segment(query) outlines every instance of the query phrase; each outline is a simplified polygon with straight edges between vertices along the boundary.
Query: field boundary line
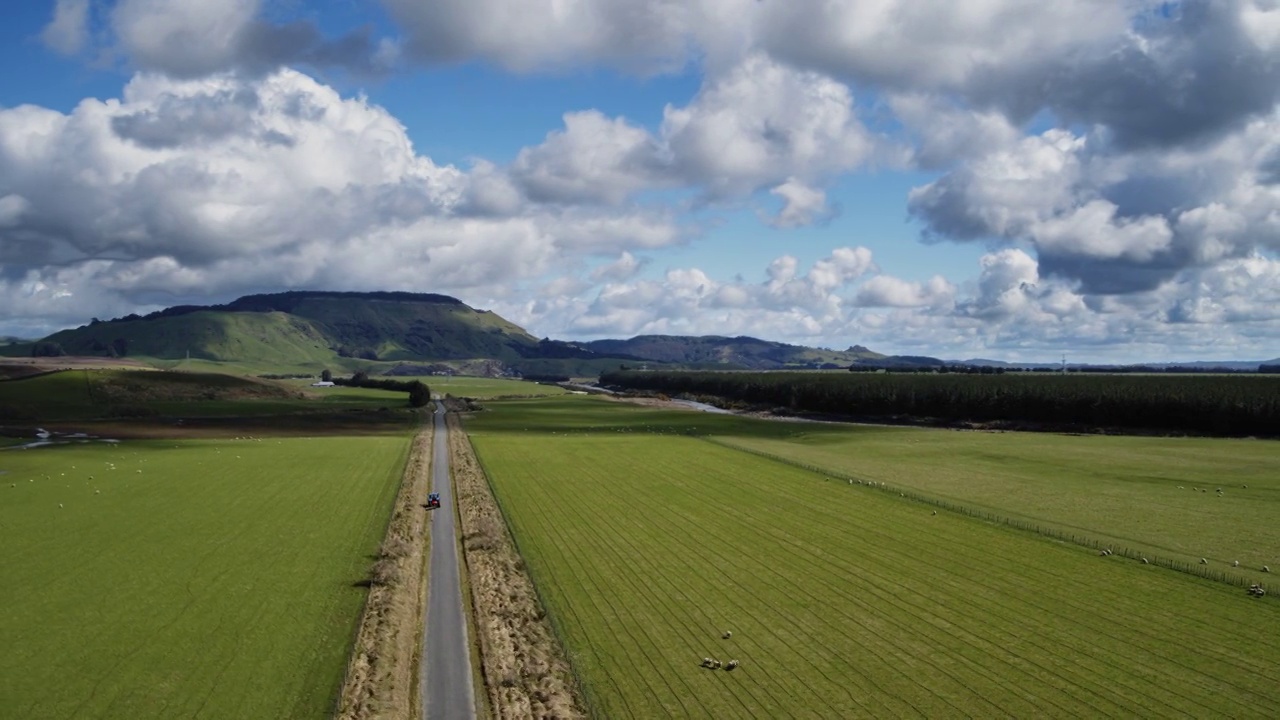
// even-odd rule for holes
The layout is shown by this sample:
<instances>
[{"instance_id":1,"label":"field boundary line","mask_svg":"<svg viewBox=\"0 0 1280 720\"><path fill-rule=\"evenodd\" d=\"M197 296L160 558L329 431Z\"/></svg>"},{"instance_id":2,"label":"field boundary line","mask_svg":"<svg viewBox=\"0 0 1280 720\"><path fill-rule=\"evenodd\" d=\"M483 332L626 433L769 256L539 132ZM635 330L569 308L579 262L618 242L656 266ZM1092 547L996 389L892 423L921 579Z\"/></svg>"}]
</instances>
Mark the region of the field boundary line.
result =
<instances>
[{"instance_id":1,"label":"field boundary line","mask_svg":"<svg viewBox=\"0 0 1280 720\"><path fill-rule=\"evenodd\" d=\"M333 718L353 720L390 715L409 717L420 715L416 678L420 658L421 598L426 582L426 551L429 521L419 504L429 485L433 428L429 424L411 438L400 486L389 516L385 535L379 547L379 554L367 580L368 588L354 636L340 691L333 708Z\"/></svg>"},{"instance_id":2,"label":"field boundary line","mask_svg":"<svg viewBox=\"0 0 1280 720\"><path fill-rule=\"evenodd\" d=\"M911 488L895 486L755 449L711 437L693 435L695 439L722 447L746 453L836 479L843 480L922 504L1047 538L1124 557L1136 561L1145 560L1150 564L1204 579L1237 587L1246 588L1255 583L1267 588L1264 582L1210 568L1206 566L1164 557L1092 538L1082 534L1078 535L1035 523L955 503L918 492ZM1269 591L1267 597L1273 597Z\"/></svg>"}]
</instances>

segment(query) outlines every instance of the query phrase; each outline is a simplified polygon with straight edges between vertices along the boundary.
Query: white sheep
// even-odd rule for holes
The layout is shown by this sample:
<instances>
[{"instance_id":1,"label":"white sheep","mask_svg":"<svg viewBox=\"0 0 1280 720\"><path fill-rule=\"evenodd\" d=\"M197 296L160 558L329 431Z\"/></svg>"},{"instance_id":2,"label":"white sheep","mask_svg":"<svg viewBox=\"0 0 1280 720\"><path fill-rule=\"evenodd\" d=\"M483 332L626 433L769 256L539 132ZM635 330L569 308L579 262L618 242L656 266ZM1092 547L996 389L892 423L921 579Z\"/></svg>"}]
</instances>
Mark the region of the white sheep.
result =
<instances>
[{"instance_id":1,"label":"white sheep","mask_svg":"<svg viewBox=\"0 0 1280 720\"><path fill-rule=\"evenodd\" d=\"M728 639L732 637L732 632L729 630L725 630L722 635L722 639Z\"/></svg>"},{"instance_id":2,"label":"white sheep","mask_svg":"<svg viewBox=\"0 0 1280 720\"><path fill-rule=\"evenodd\" d=\"M1237 560L1232 562L1232 567L1239 567L1239 561Z\"/></svg>"},{"instance_id":3,"label":"white sheep","mask_svg":"<svg viewBox=\"0 0 1280 720\"><path fill-rule=\"evenodd\" d=\"M1142 556L1141 561L1144 564L1149 564L1149 562L1147 558L1143 557Z\"/></svg>"},{"instance_id":4,"label":"white sheep","mask_svg":"<svg viewBox=\"0 0 1280 720\"><path fill-rule=\"evenodd\" d=\"M1206 558L1201 558L1200 560L1200 564L1208 564L1208 562Z\"/></svg>"},{"instance_id":5,"label":"white sheep","mask_svg":"<svg viewBox=\"0 0 1280 720\"><path fill-rule=\"evenodd\" d=\"M1269 567L1264 565L1263 567L1262 565L1262 571L1265 572L1269 573L1270 572Z\"/></svg>"}]
</instances>

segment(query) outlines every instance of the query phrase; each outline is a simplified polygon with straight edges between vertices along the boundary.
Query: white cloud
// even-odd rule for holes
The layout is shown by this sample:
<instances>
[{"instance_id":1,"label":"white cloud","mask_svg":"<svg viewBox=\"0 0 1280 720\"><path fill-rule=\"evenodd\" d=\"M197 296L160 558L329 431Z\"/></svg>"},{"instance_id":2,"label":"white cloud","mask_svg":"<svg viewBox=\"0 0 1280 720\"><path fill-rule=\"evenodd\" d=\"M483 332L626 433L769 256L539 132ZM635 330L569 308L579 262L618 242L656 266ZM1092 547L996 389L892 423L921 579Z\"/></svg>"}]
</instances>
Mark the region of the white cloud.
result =
<instances>
[{"instance_id":1,"label":"white cloud","mask_svg":"<svg viewBox=\"0 0 1280 720\"><path fill-rule=\"evenodd\" d=\"M279 25L262 20L263 0L118 0L109 18L116 45L114 49L140 70L162 73L179 78L198 78L233 70L250 74L267 74L285 65L302 64L317 67L338 67L361 73L382 73L399 61L399 44L391 39L374 40L368 27L337 38L325 38L313 22L300 21Z\"/></svg>"},{"instance_id":2,"label":"white cloud","mask_svg":"<svg viewBox=\"0 0 1280 720\"><path fill-rule=\"evenodd\" d=\"M659 0L641 3L620 0L437 0L428 3L413 0L382 0L409 37L408 48L416 57L429 62L462 62L479 56L514 71L557 70L588 64L604 63L639 72L658 72L681 68L692 51L687 36L697 11L695 5L681 0Z\"/></svg>"},{"instance_id":3,"label":"white cloud","mask_svg":"<svg viewBox=\"0 0 1280 720\"><path fill-rule=\"evenodd\" d=\"M887 275L878 275L869 279L859 288L856 298L856 304L867 307L889 307L910 308L934 306L944 306L952 302L956 288L942 276L934 276L924 283L907 281Z\"/></svg>"},{"instance_id":4,"label":"white cloud","mask_svg":"<svg viewBox=\"0 0 1280 720\"><path fill-rule=\"evenodd\" d=\"M647 262L634 256L629 252L624 251L615 261L595 268L591 273L590 278L596 282L607 281L620 282L628 280L637 274Z\"/></svg>"},{"instance_id":5,"label":"white cloud","mask_svg":"<svg viewBox=\"0 0 1280 720\"><path fill-rule=\"evenodd\" d=\"M101 307L128 307L130 301L158 293L219 299L234 293L289 287L515 292L517 283L556 272L588 255L616 258L629 250L658 248L685 241L688 232L664 208L607 210L531 203L493 165L479 161L469 173L416 154L403 126L390 114L362 98L348 98L298 72L285 70L260 78L223 75L179 82L160 75L137 75L119 100L85 100L69 114L28 106L0 110L0 186L9 190L0 200L0 259L9 278L35 274L41 283L75 297L112 295ZM94 268L92 274L43 270L54 265ZM15 322L15 305L0 309L0 322Z\"/></svg>"},{"instance_id":6,"label":"white cloud","mask_svg":"<svg viewBox=\"0 0 1280 720\"><path fill-rule=\"evenodd\" d=\"M793 178L769 190L770 193L782 199L784 204L775 217L770 220L770 224L778 228L792 228L805 226L830 218L831 210L827 205L825 191L808 186Z\"/></svg>"},{"instance_id":7,"label":"white cloud","mask_svg":"<svg viewBox=\"0 0 1280 720\"><path fill-rule=\"evenodd\" d=\"M671 183L657 141L644 129L631 125L623 118L610 119L595 110L564 114L565 130L550 133L541 145L521 150L511 168L512 176L532 199L553 202L598 202L618 205L639 190L662 187Z\"/></svg>"},{"instance_id":8,"label":"white cloud","mask_svg":"<svg viewBox=\"0 0 1280 720\"><path fill-rule=\"evenodd\" d=\"M42 31L40 37L46 46L63 55L74 55L80 53L89 42L89 0L56 0L53 18Z\"/></svg>"},{"instance_id":9,"label":"white cloud","mask_svg":"<svg viewBox=\"0 0 1280 720\"><path fill-rule=\"evenodd\" d=\"M610 119L595 110L565 114L565 129L550 133L542 144L521 150L509 173L530 199L547 202L621 204L643 191L670 188L694 188L709 200L741 199L768 187L787 203L776 221L785 228L814 222L827 214L823 192L814 185L877 159L881 142L858 121L850 88L816 73L793 70L756 54L717 77L708 78L695 98L684 107L667 106L657 135L619 118Z\"/></svg>"}]
</instances>

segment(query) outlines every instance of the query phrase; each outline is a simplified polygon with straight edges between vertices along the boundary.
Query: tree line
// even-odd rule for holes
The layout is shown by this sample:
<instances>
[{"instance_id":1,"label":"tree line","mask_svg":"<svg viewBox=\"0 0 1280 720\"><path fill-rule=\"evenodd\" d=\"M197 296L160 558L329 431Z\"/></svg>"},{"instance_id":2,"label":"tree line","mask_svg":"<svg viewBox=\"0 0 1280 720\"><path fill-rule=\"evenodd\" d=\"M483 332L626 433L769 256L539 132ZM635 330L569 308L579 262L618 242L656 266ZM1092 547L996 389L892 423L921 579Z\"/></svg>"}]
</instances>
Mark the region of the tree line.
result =
<instances>
[{"instance_id":1,"label":"tree line","mask_svg":"<svg viewBox=\"0 0 1280 720\"><path fill-rule=\"evenodd\" d=\"M872 418L943 422L996 422L1239 436L1280 436L1280 382L1256 375L1210 376L1061 375L991 374L870 374L858 373L617 371L601 374L600 382L605 386L670 394L710 395L745 404L805 412Z\"/></svg>"},{"instance_id":2,"label":"tree line","mask_svg":"<svg viewBox=\"0 0 1280 720\"><path fill-rule=\"evenodd\" d=\"M430 403L431 395L429 387L420 380L401 381L388 378L372 378L364 371L357 371L349 378L334 377L326 370L321 377L332 382L336 385L342 386L368 388L407 392L409 396L409 403L411 407L422 407Z\"/></svg>"}]
</instances>

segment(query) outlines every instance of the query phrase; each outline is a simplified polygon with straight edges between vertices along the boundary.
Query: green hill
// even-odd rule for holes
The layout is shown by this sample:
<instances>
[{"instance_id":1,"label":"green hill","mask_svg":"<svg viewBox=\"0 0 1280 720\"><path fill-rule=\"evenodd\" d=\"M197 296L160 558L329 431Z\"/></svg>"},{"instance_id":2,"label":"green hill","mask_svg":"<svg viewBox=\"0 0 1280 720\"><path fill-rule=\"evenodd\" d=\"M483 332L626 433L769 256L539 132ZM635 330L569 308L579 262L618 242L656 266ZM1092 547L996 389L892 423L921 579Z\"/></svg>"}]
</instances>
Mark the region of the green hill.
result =
<instances>
[{"instance_id":1,"label":"green hill","mask_svg":"<svg viewBox=\"0 0 1280 720\"><path fill-rule=\"evenodd\" d=\"M243 360L266 363L294 363L326 360L334 356L328 339L310 321L279 312L226 312L204 310L176 316L130 319L98 323L53 334L42 342L58 344L65 353L75 355L141 356L155 358L174 359L187 357L219 361Z\"/></svg>"},{"instance_id":2,"label":"green hill","mask_svg":"<svg viewBox=\"0 0 1280 720\"><path fill-rule=\"evenodd\" d=\"M494 360L518 371L573 374L610 363L609 358L567 343L539 339L494 313L472 308L458 300L444 295L391 292L357 293L301 291L247 296L226 304L211 306L176 306L144 316L133 315L58 332L39 341L0 346L0 355L63 355L148 358L165 367L178 360L232 362L254 368L315 366L356 367L363 361L435 361Z\"/></svg>"},{"instance_id":3,"label":"green hill","mask_svg":"<svg viewBox=\"0 0 1280 720\"><path fill-rule=\"evenodd\" d=\"M144 316L133 315L61 331L39 341L0 346L0 355L67 355L140 358L164 368L207 369L206 363L235 363L245 372L305 371L366 369L372 373L399 363L451 363L458 367L483 360L493 373L516 372L532 377L589 376L627 364L649 362L694 367L765 369L845 368L855 364L899 364L896 360L859 346L838 350L805 347L747 337L641 335L632 339L570 343L538 338L491 311L478 310L446 295L399 292L366 292L296 291L246 296L219 306L175 306Z\"/></svg>"},{"instance_id":4,"label":"green hill","mask_svg":"<svg viewBox=\"0 0 1280 720\"><path fill-rule=\"evenodd\" d=\"M582 343L582 347L604 354L626 355L649 361L695 366L733 367L745 369L764 369L844 367L863 360L881 360L887 357L859 346L840 351L799 346L747 337L646 335L624 340L600 340Z\"/></svg>"}]
</instances>

